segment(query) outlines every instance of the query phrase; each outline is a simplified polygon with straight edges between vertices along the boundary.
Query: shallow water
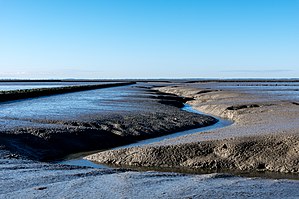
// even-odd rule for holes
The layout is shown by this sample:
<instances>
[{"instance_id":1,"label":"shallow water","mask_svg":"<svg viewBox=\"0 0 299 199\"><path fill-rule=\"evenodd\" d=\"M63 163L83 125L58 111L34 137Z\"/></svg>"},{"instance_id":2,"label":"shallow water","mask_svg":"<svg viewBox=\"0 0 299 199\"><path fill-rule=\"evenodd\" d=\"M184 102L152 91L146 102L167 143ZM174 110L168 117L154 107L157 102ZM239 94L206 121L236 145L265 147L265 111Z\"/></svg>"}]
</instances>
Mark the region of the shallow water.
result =
<instances>
[{"instance_id":1,"label":"shallow water","mask_svg":"<svg viewBox=\"0 0 299 199\"><path fill-rule=\"evenodd\" d=\"M148 139L140 141L136 143L134 143L127 145L115 148L114 149L126 148L130 147L134 147L141 146L149 144L154 144L155 142L159 142L164 140L173 138L186 135L202 132L204 132L216 129L225 127L230 125L233 123L232 121L221 118L214 116L213 117L219 120L218 121L218 122L214 124L209 126L182 131L175 133L159 137L155 138ZM186 104L185 105L185 106L181 109L186 111L204 115L208 115L204 113L196 110L191 107L190 105Z\"/></svg>"},{"instance_id":2,"label":"shallow water","mask_svg":"<svg viewBox=\"0 0 299 199\"><path fill-rule=\"evenodd\" d=\"M71 93L49 96L0 103L0 125L1 127L5 126L11 128L18 124L24 123L34 125L31 121L34 120L74 120L79 118L83 118L88 115L97 114L102 114L115 112L116 113L126 111L131 111L142 110L146 107L141 104L143 103L136 103L137 99L133 97L136 95L140 95L140 91L130 86L121 86L119 87L107 88Z\"/></svg>"},{"instance_id":3,"label":"shallow water","mask_svg":"<svg viewBox=\"0 0 299 199\"><path fill-rule=\"evenodd\" d=\"M18 90L27 89L46 88L52 88L69 86L88 85L101 84L105 84L110 83L112 82L0 82L0 91Z\"/></svg>"}]
</instances>

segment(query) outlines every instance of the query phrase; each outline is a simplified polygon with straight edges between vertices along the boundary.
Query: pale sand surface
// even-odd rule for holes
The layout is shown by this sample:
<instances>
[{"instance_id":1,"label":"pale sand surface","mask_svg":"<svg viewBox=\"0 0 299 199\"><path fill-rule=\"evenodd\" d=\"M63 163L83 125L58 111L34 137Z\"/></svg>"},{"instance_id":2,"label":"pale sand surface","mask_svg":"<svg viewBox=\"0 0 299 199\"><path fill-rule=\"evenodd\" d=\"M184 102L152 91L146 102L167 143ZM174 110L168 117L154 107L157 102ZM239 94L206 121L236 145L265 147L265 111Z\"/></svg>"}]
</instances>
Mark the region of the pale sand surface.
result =
<instances>
[{"instance_id":1,"label":"pale sand surface","mask_svg":"<svg viewBox=\"0 0 299 199\"><path fill-rule=\"evenodd\" d=\"M236 91L222 90L212 89L214 88L205 89L205 84L200 83L198 84L186 84L156 88L163 92L171 93L196 99L188 103L198 110L210 114L229 119L234 121L233 125L223 128L206 132L197 133L167 140L147 146L103 152L88 156L87 159L97 162L109 164L136 166L163 167L178 168L183 167L197 169L226 169L276 171L281 172L291 172L295 173L299 172L299 124L298 120L299 112L299 107L297 102L277 99L273 97L250 94Z\"/></svg>"},{"instance_id":2,"label":"pale sand surface","mask_svg":"<svg viewBox=\"0 0 299 199\"><path fill-rule=\"evenodd\" d=\"M187 85L183 87L163 87L158 90L169 93L173 93L182 96L194 97L196 100L188 102L195 109L206 113L235 121L233 125L207 133L195 134L179 139L182 142L209 140L257 135L280 134L287 134L285 133L295 134L299 133L299 106L291 101L282 101L274 98L238 92L239 91L221 91L209 89L212 92L204 93L208 89L199 89L206 86L198 84L196 89L194 84L191 88ZM177 144L178 139L174 140ZM171 143L170 139L167 143ZM228 110L230 109L236 109L234 110Z\"/></svg>"}]
</instances>

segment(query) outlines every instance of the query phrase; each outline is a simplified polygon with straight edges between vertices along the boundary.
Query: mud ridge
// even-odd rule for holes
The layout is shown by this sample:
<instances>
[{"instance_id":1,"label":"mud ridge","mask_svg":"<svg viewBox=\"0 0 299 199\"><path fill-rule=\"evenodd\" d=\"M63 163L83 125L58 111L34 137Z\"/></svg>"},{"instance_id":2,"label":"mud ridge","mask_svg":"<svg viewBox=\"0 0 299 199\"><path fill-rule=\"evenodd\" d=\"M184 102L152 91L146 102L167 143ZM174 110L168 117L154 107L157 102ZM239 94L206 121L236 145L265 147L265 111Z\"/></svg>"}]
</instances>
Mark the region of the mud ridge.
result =
<instances>
[{"instance_id":1,"label":"mud ridge","mask_svg":"<svg viewBox=\"0 0 299 199\"><path fill-rule=\"evenodd\" d=\"M68 93L73 92L85 91L90 90L103 88L107 88L119 86L122 86L134 84L137 82L123 82L121 83L102 84L92 85L74 86L70 86L54 88L48 88L28 89L19 90L7 91L0 91L0 101L3 102L7 101L23 99L30 98L45 96Z\"/></svg>"}]
</instances>

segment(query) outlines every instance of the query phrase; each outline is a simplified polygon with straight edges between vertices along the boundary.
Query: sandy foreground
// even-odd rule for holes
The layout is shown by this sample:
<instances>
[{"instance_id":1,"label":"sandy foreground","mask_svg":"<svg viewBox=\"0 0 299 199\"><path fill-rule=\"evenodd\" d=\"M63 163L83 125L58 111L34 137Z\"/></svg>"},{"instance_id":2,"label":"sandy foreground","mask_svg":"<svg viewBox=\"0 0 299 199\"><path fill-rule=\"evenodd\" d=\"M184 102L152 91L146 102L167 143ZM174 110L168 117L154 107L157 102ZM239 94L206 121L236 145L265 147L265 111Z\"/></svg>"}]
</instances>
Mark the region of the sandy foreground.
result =
<instances>
[{"instance_id":1,"label":"sandy foreground","mask_svg":"<svg viewBox=\"0 0 299 199\"><path fill-rule=\"evenodd\" d=\"M124 170L108 169L97 169L43 164L31 161L17 160L5 160L1 159L0 172L0 198L76 198L147 198L294 198L299 197L298 190L299 182L290 180L277 180L253 178L245 178L222 174L190 175L172 173L154 172L140 172Z\"/></svg>"},{"instance_id":2,"label":"sandy foreground","mask_svg":"<svg viewBox=\"0 0 299 199\"><path fill-rule=\"evenodd\" d=\"M236 170L261 171L269 171L293 173L299 173L299 124L298 120L299 112L299 107L297 102L291 101L283 101L273 98L234 91L216 90L212 88L204 89L205 84L188 84L171 86L167 86L156 88L160 91L186 97L194 98L195 100L187 102L196 109L205 113L229 119L234 121L233 125L219 129L185 136L171 139L148 146L138 147L116 150L106 151L85 157L89 160L100 163L118 165L175 168L185 168L211 170L219 170L223 169Z\"/></svg>"}]
</instances>

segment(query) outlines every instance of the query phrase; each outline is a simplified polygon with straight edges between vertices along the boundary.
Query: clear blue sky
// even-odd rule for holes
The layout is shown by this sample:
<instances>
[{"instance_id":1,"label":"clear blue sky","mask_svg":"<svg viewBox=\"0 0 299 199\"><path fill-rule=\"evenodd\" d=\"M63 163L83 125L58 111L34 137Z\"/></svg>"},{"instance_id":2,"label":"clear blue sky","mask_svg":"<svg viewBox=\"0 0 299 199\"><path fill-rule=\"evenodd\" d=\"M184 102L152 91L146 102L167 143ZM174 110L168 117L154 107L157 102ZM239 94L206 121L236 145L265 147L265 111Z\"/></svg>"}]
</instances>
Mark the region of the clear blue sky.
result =
<instances>
[{"instance_id":1,"label":"clear blue sky","mask_svg":"<svg viewBox=\"0 0 299 199\"><path fill-rule=\"evenodd\" d=\"M221 78L240 77L299 77L299 0L93 0L0 0L0 78L150 78L217 77Z\"/></svg>"}]
</instances>

